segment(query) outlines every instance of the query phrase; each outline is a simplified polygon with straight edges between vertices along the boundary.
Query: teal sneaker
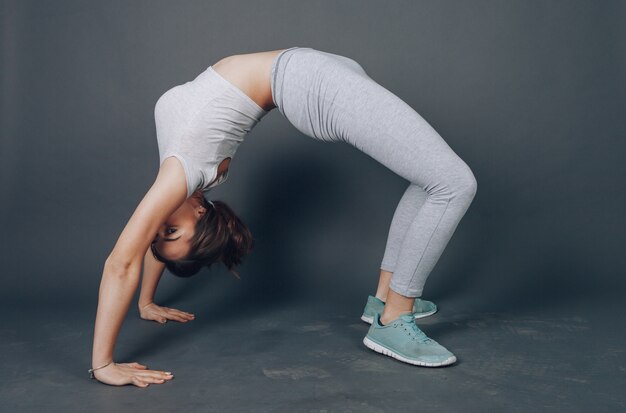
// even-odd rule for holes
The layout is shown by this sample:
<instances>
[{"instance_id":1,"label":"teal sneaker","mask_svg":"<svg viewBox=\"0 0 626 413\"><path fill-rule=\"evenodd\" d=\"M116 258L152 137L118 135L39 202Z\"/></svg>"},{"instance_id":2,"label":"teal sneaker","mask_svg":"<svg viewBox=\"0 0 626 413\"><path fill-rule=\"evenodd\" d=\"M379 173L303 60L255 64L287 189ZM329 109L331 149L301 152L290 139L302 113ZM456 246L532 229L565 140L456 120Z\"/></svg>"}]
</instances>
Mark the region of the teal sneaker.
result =
<instances>
[{"instance_id":1,"label":"teal sneaker","mask_svg":"<svg viewBox=\"0 0 626 413\"><path fill-rule=\"evenodd\" d=\"M367 302L360 320L372 324L373 318L375 313L383 313L385 303L378 298L369 294ZM413 307L413 315L415 319L417 319L429 316L433 314L437 311L437 307L433 302L416 298Z\"/></svg>"},{"instance_id":2,"label":"teal sneaker","mask_svg":"<svg viewBox=\"0 0 626 413\"><path fill-rule=\"evenodd\" d=\"M427 337L418 327L412 314L408 313L402 314L396 319L385 325L380 324L380 313L376 313L367 335L363 338L363 342L368 348L406 363L420 366L435 367L449 365L456 362L456 357L449 351L434 340Z\"/></svg>"}]
</instances>

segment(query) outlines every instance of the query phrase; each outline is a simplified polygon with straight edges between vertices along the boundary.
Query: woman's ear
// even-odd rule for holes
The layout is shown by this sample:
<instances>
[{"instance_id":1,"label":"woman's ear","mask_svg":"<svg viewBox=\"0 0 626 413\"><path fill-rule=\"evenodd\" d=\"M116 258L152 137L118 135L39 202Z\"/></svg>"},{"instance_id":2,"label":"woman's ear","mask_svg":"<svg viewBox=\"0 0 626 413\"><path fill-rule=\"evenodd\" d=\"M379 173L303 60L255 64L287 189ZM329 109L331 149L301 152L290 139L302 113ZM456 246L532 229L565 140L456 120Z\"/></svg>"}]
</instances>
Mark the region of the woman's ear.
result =
<instances>
[{"instance_id":1,"label":"woman's ear","mask_svg":"<svg viewBox=\"0 0 626 413\"><path fill-rule=\"evenodd\" d=\"M194 202L192 203L195 204L194 210L196 214L200 217L206 213L206 209L203 205L203 195L201 191L197 190L192 194L192 198L194 198Z\"/></svg>"},{"instance_id":2,"label":"woman's ear","mask_svg":"<svg viewBox=\"0 0 626 413\"><path fill-rule=\"evenodd\" d=\"M200 206L196 207L195 211L198 215L199 217L204 215L206 212L206 208L203 207L203 206Z\"/></svg>"}]
</instances>

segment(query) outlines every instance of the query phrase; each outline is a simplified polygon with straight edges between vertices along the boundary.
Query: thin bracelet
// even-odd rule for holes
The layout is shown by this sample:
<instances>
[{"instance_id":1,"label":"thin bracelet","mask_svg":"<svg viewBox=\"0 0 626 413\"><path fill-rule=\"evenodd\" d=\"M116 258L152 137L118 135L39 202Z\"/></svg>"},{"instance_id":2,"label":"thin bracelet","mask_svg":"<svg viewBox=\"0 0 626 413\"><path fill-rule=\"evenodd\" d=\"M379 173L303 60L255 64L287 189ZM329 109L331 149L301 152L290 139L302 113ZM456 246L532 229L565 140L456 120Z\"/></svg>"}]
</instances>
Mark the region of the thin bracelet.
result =
<instances>
[{"instance_id":1,"label":"thin bracelet","mask_svg":"<svg viewBox=\"0 0 626 413\"><path fill-rule=\"evenodd\" d=\"M95 379L95 377L93 373L93 371L104 368L114 362L112 361L110 361L110 362L102 366L96 368L92 368L87 371L90 373L90 377L91 379Z\"/></svg>"}]
</instances>

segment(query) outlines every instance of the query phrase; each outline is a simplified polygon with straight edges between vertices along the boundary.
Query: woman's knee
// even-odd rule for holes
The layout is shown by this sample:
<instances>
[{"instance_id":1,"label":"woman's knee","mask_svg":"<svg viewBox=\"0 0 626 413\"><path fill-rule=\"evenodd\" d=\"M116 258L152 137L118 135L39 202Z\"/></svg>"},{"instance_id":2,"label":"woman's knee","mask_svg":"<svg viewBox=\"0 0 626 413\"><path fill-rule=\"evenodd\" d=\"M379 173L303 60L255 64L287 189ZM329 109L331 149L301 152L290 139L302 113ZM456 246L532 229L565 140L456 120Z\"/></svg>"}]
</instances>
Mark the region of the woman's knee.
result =
<instances>
[{"instance_id":1,"label":"woman's knee","mask_svg":"<svg viewBox=\"0 0 626 413\"><path fill-rule=\"evenodd\" d=\"M458 186L456 192L470 199L470 201L474 198L477 191L477 181L473 172L467 164L463 164L465 165L459 179Z\"/></svg>"},{"instance_id":2,"label":"woman's knee","mask_svg":"<svg viewBox=\"0 0 626 413\"><path fill-rule=\"evenodd\" d=\"M462 199L468 202L472 201L477 191L477 181L472 171L466 163L459 161L455 166L448 165L438 178L432 184L428 185L424 188L432 199L438 199L447 202L456 199Z\"/></svg>"}]
</instances>

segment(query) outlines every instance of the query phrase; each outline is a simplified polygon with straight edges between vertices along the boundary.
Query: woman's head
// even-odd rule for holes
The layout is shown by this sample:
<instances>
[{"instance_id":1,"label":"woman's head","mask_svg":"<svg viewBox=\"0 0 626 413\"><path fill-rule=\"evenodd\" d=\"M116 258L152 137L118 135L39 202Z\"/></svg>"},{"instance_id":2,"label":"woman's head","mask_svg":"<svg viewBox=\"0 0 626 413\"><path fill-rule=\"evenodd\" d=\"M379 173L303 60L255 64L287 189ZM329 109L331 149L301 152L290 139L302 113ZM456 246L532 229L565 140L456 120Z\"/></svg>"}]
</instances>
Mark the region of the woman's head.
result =
<instances>
[{"instance_id":1,"label":"woman's head","mask_svg":"<svg viewBox=\"0 0 626 413\"><path fill-rule=\"evenodd\" d=\"M196 191L171 215L161 227L157 236L151 245L152 252L156 259L166 264L166 268L175 275L181 277L189 277L199 272L202 267L209 267L216 262L222 262L232 274L239 278L239 273L234 269L253 248L254 240L247 226L241 221L227 204L221 201L215 200L212 205L206 200L200 191Z\"/></svg>"}]
</instances>

